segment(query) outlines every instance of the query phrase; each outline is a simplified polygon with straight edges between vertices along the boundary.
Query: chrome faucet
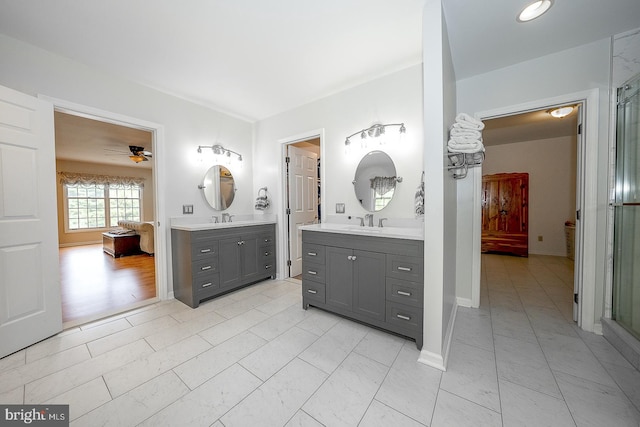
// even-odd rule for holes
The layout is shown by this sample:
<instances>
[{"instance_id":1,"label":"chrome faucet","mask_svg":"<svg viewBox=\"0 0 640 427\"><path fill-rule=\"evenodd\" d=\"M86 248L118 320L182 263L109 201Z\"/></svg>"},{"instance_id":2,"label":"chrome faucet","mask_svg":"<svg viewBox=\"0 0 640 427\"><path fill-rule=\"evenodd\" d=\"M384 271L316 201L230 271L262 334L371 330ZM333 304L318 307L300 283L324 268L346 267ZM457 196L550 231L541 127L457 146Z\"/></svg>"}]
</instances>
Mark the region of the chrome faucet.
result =
<instances>
[{"instance_id":1,"label":"chrome faucet","mask_svg":"<svg viewBox=\"0 0 640 427\"><path fill-rule=\"evenodd\" d=\"M379 221L378 227L382 227L381 228L383 227L383 222L384 220L388 220L388 218L380 218Z\"/></svg>"},{"instance_id":2,"label":"chrome faucet","mask_svg":"<svg viewBox=\"0 0 640 427\"><path fill-rule=\"evenodd\" d=\"M219 223L219 217L217 215L213 215L212 218L212 222L215 223Z\"/></svg>"},{"instance_id":3,"label":"chrome faucet","mask_svg":"<svg viewBox=\"0 0 640 427\"><path fill-rule=\"evenodd\" d=\"M227 222L231 222L230 215L227 213L222 213L222 221L223 223Z\"/></svg>"},{"instance_id":4,"label":"chrome faucet","mask_svg":"<svg viewBox=\"0 0 640 427\"><path fill-rule=\"evenodd\" d=\"M355 218L360 220L360 226L364 226L364 219L361 217L357 217Z\"/></svg>"},{"instance_id":5,"label":"chrome faucet","mask_svg":"<svg viewBox=\"0 0 640 427\"><path fill-rule=\"evenodd\" d=\"M368 222L368 226L371 227L373 227L373 214L367 214L366 213L365 218Z\"/></svg>"}]
</instances>

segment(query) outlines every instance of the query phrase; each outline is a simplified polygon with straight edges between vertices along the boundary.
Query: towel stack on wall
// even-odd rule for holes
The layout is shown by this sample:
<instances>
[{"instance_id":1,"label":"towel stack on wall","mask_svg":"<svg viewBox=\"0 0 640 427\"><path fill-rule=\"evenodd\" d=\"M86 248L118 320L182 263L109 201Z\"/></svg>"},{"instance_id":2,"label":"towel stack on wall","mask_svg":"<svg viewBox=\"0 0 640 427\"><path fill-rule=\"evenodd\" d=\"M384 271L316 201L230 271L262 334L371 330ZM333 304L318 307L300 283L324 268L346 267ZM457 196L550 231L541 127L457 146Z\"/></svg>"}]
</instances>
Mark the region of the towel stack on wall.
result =
<instances>
[{"instance_id":1,"label":"towel stack on wall","mask_svg":"<svg viewBox=\"0 0 640 427\"><path fill-rule=\"evenodd\" d=\"M256 210L266 210L270 205L270 203L267 192L267 187L264 187L259 189L258 193L258 197L256 198L255 207ZM261 192L265 192L262 195Z\"/></svg>"},{"instance_id":2,"label":"towel stack on wall","mask_svg":"<svg viewBox=\"0 0 640 427\"><path fill-rule=\"evenodd\" d=\"M448 143L448 151L454 153L473 153L484 152L484 147L482 137L482 130L485 126L480 120L476 119L465 113L461 113L456 116L455 122L450 129L450 137Z\"/></svg>"}]
</instances>

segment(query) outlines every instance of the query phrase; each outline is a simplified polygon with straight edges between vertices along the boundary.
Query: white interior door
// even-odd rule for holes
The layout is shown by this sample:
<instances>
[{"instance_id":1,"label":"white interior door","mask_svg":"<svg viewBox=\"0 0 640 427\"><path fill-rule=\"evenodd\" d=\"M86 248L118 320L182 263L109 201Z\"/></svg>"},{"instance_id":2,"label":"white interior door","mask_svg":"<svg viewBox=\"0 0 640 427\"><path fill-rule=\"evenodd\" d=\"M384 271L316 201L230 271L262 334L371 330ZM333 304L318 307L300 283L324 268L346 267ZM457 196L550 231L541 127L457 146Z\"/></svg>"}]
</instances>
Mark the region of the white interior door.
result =
<instances>
[{"instance_id":1,"label":"white interior door","mask_svg":"<svg viewBox=\"0 0 640 427\"><path fill-rule=\"evenodd\" d=\"M318 215L317 158L317 154L294 146L288 145L289 168L288 179L290 213L289 218L289 252L291 259L290 274L291 278L302 273L302 233L299 226L317 223Z\"/></svg>"},{"instance_id":2,"label":"white interior door","mask_svg":"<svg viewBox=\"0 0 640 427\"><path fill-rule=\"evenodd\" d=\"M62 331L62 322L58 251L55 159L53 107L51 103L0 86L0 358Z\"/></svg>"}]
</instances>

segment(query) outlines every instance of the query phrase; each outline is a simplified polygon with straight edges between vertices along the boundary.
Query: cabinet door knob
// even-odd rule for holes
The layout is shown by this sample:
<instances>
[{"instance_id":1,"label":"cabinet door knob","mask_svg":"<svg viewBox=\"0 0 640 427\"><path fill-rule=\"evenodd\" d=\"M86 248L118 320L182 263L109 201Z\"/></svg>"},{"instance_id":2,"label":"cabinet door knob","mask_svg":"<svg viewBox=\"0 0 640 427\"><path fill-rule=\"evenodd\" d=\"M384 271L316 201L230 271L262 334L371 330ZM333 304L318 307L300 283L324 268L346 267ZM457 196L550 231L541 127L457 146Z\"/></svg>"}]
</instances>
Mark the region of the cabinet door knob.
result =
<instances>
[{"instance_id":1,"label":"cabinet door knob","mask_svg":"<svg viewBox=\"0 0 640 427\"><path fill-rule=\"evenodd\" d=\"M352 261L354 261L358 258L356 256L352 256Z\"/></svg>"},{"instance_id":2,"label":"cabinet door knob","mask_svg":"<svg viewBox=\"0 0 640 427\"><path fill-rule=\"evenodd\" d=\"M265 269L269 269L272 268L272 265L267 265L266 264Z\"/></svg>"},{"instance_id":3,"label":"cabinet door knob","mask_svg":"<svg viewBox=\"0 0 640 427\"><path fill-rule=\"evenodd\" d=\"M399 295L406 296L411 296L411 293L410 292L402 291L397 291L398 296Z\"/></svg>"},{"instance_id":4,"label":"cabinet door knob","mask_svg":"<svg viewBox=\"0 0 640 427\"><path fill-rule=\"evenodd\" d=\"M396 317L398 318L406 321L410 321L411 319L411 317L405 315L399 314L397 314Z\"/></svg>"},{"instance_id":5,"label":"cabinet door knob","mask_svg":"<svg viewBox=\"0 0 640 427\"><path fill-rule=\"evenodd\" d=\"M270 254L270 252L264 252L264 256L269 256Z\"/></svg>"}]
</instances>

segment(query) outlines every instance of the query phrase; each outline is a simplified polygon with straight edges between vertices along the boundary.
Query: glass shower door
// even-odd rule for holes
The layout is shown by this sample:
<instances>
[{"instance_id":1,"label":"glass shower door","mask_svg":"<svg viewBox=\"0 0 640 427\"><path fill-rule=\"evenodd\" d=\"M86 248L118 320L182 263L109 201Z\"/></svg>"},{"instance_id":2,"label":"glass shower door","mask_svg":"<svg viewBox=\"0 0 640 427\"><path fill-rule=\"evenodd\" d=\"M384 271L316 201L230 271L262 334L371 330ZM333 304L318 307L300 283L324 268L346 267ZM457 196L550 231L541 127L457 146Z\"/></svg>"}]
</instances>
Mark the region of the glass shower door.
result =
<instances>
[{"instance_id":1,"label":"glass shower door","mask_svg":"<svg viewBox=\"0 0 640 427\"><path fill-rule=\"evenodd\" d=\"M640 340L640 76L637 77L618 90L616 153L616 174L614 216L614 239L613 316L616 322Z\"/></svg>"}]
</instances>

